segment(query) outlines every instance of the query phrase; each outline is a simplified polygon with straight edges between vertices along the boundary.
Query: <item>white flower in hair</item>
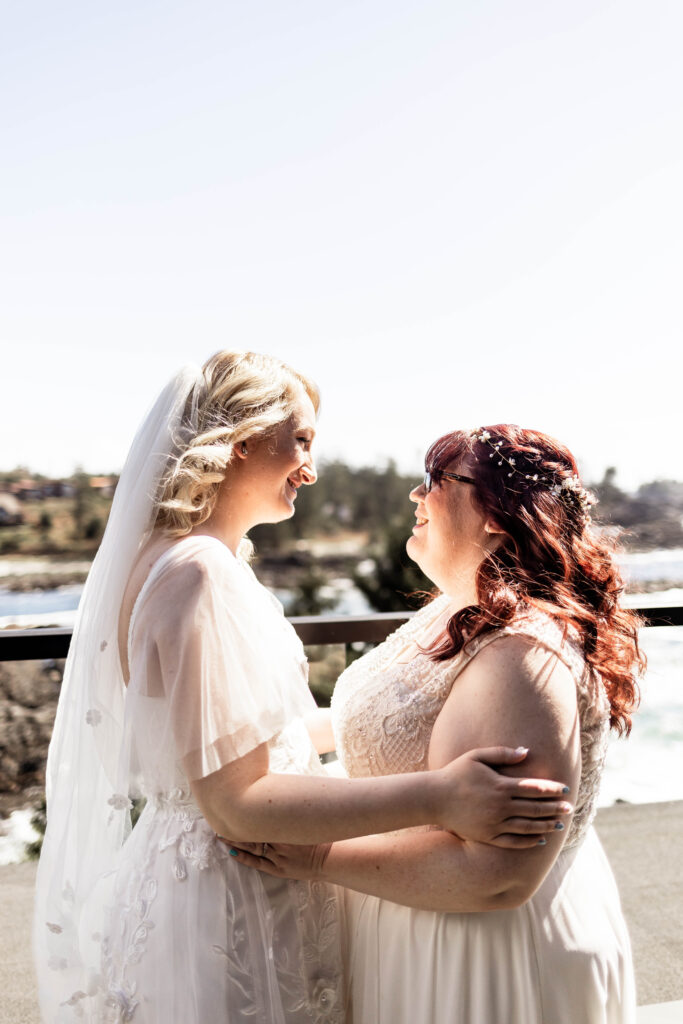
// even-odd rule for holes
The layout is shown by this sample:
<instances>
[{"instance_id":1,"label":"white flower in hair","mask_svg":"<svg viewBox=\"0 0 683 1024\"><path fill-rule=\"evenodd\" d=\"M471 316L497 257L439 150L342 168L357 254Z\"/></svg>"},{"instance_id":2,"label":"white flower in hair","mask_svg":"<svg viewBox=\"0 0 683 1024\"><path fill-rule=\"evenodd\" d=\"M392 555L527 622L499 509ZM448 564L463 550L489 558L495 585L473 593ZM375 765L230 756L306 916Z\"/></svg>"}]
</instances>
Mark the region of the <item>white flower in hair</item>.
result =
<instances>
[{"instance_id":1,"label":"white flower in hair","mask_svg":"<svg viewBox=\"0 0 683 1024\"><path fill-rule=\"evenodd\" d=\"M586 523L590 522L589 510L597 501L596 496L584 489L577 474L573 473L561 480L535 472L535 458L526 458L527 465L523 469L517 468L515 458L506 456L502 450L503 440L492 441L492 434L482 427L469 431L469 437L490 447L489 458L497 457L497 466L507 465L508 471L505 476L513 482L508 486L512 488L516 482L530 488L535 484L547 485L549 491L553 496L568 500L571 506L578 502ZM528 468L532 472L524 472Z\"/></svg>"}]
</instances>

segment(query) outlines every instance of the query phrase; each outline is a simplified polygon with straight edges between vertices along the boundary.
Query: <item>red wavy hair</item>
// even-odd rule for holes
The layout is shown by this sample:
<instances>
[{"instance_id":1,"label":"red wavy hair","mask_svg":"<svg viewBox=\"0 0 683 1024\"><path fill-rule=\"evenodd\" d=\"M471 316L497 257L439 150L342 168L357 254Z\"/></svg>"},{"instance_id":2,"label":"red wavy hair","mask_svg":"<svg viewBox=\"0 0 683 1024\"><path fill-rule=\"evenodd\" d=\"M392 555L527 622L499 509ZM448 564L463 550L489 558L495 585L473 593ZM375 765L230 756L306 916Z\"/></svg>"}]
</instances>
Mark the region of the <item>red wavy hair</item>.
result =
<instances>
[{"instance_id":1,"label":"red wavy hair","mask_svg":"<svg viewBox=\"0 0 683 1024\"><path fill-rule=\"evenodd\" d=\"M522 606L532 606L577 631L586 661L602 680L610 703L610 725L621 734L631 732L631 713L639 702L637 678L646 665L638 644L639 617L619 604L625 586L614 558L616 545L593 528L582 505L572 491L554 494L548 482L533 481L534 474L558 484L579 472L571 452L556 440L542 433L507 424L484 427L490 433L490 442L482 441L461 430L440 437L428 450L425 463L436 484L442 471L453 467L475 478L474 499L483 515L493 520L503 531L503 544L494 552L485 556L478 569L476 580L478 604L461 609L450 618L443 636L427 651L434 660L450 659L474 638L507 624ZM499 458L492 456L494 444L500 443Z\"/></svg>"}]
</instances>

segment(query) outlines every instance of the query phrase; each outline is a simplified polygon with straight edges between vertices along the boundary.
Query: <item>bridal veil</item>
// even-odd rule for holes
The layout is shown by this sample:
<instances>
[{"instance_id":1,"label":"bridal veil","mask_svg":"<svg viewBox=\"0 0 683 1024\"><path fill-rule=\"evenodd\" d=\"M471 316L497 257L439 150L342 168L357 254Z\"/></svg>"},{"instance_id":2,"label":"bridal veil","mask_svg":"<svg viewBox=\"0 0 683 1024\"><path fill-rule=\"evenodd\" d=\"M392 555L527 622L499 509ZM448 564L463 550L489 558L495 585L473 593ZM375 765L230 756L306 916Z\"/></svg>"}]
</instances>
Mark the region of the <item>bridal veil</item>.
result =
<instances>
[{"instance_id":1,"label":"bridal veil","mask_svg":"<svg viewBox=\"0 0 683 1024\"><path fill-rule=\"evenodd\" d=\"M46 779L47 826L37 877L34 925L34 940L41 1011L45 1021L59 1021L68 1006L77 1016L99 985L101 918L106 901L103 891L123 842L130 830L129 768L124 726L124 683L118 649L118 618L124 591L132 568L154 525L157 493L169 460L183 443L185 431L196 429L197 410L205 383L200 367L188 367L179 372L163 390L137 432L117 487L105 534L84 588L65 671L48 759Z\"/></svg>"}]
</instances>

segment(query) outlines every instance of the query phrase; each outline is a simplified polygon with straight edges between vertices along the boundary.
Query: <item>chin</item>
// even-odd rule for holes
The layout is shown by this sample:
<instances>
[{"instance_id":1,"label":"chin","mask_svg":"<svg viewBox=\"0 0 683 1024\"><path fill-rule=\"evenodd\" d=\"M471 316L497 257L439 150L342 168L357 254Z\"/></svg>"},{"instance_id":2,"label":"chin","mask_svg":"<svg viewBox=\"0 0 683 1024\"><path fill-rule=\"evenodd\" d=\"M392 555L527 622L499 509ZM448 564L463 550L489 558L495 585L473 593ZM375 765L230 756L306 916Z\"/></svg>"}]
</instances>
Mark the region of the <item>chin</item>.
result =
<instances>
[{"instance_id":1,"label":"chin","mask_svg":"<svg viewBox=\"0 0 683 1024\"><path fill-rule=\"evenodd\" d=\"M294 503L285 499L281 504L277 521L284 521L292 518L296 511Z\"/></svg>"},{"instance_id":2,"label":"chin","mask_svg":"<svg viewBox=\"0 0 683 1024\"><path fill-rule=\"evenodd\" d=\"M417 538L411 533L406 542L406 552L412 561L416 563L421 568L418 554L416 550L416 542Z\"/></svg>"},{"instance_id":3,"label":"chin","mask_svg":"<svg viewBox=\"0 0 683 1024\"><path fill-rule=\"evenodd\" d=\"M262 518L258 519L260 523L265 523L273 525L287 520L292 518L295 512L295 508L288 503L283 501L274 509L268 513L264 513Z\"/></svg>"}]
</instances>

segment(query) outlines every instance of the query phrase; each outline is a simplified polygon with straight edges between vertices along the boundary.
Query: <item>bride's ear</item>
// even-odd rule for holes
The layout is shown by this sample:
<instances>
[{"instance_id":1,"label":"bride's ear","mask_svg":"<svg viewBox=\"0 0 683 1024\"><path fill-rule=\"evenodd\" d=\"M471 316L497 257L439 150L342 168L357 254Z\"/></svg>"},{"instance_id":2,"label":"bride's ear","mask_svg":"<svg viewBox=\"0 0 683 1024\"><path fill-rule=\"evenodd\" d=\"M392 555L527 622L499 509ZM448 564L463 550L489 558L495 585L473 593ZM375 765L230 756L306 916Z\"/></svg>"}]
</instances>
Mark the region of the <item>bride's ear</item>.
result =
<instances>
[{"instance_id":1,"label":"bride's ear","mask_svg":"<svg viewBox=\"0 0 683 1024\"><path fill-rule=\"evenodd\" d=\"M245 460L248 454L248 450L247 443L244 441L233 444L233 454L237 457Z\"/></svg>"},{"instance_id":2,"label":"bride's ear","mask_svg":"<svg viewBox=\"0 0 683 1024\"><path fill-rule=\"evenodd\" d=\"M486 533L491 534L503 534L504 532L500 526L493 520L489 518L485 521L484 525L484 529Z\"/></svg>"},{"instance_id":3,"label":"bride's ear","mask_svg":"<svg viewBox=\"0 0 683 1024\"><path fill-rule=\"evenodd\" d=\"M490 517L484 521L484 531L493 539L497 539L500 543L506 535L505 531L500 526L495 520Z\"/></svg>"}]
</instances>

